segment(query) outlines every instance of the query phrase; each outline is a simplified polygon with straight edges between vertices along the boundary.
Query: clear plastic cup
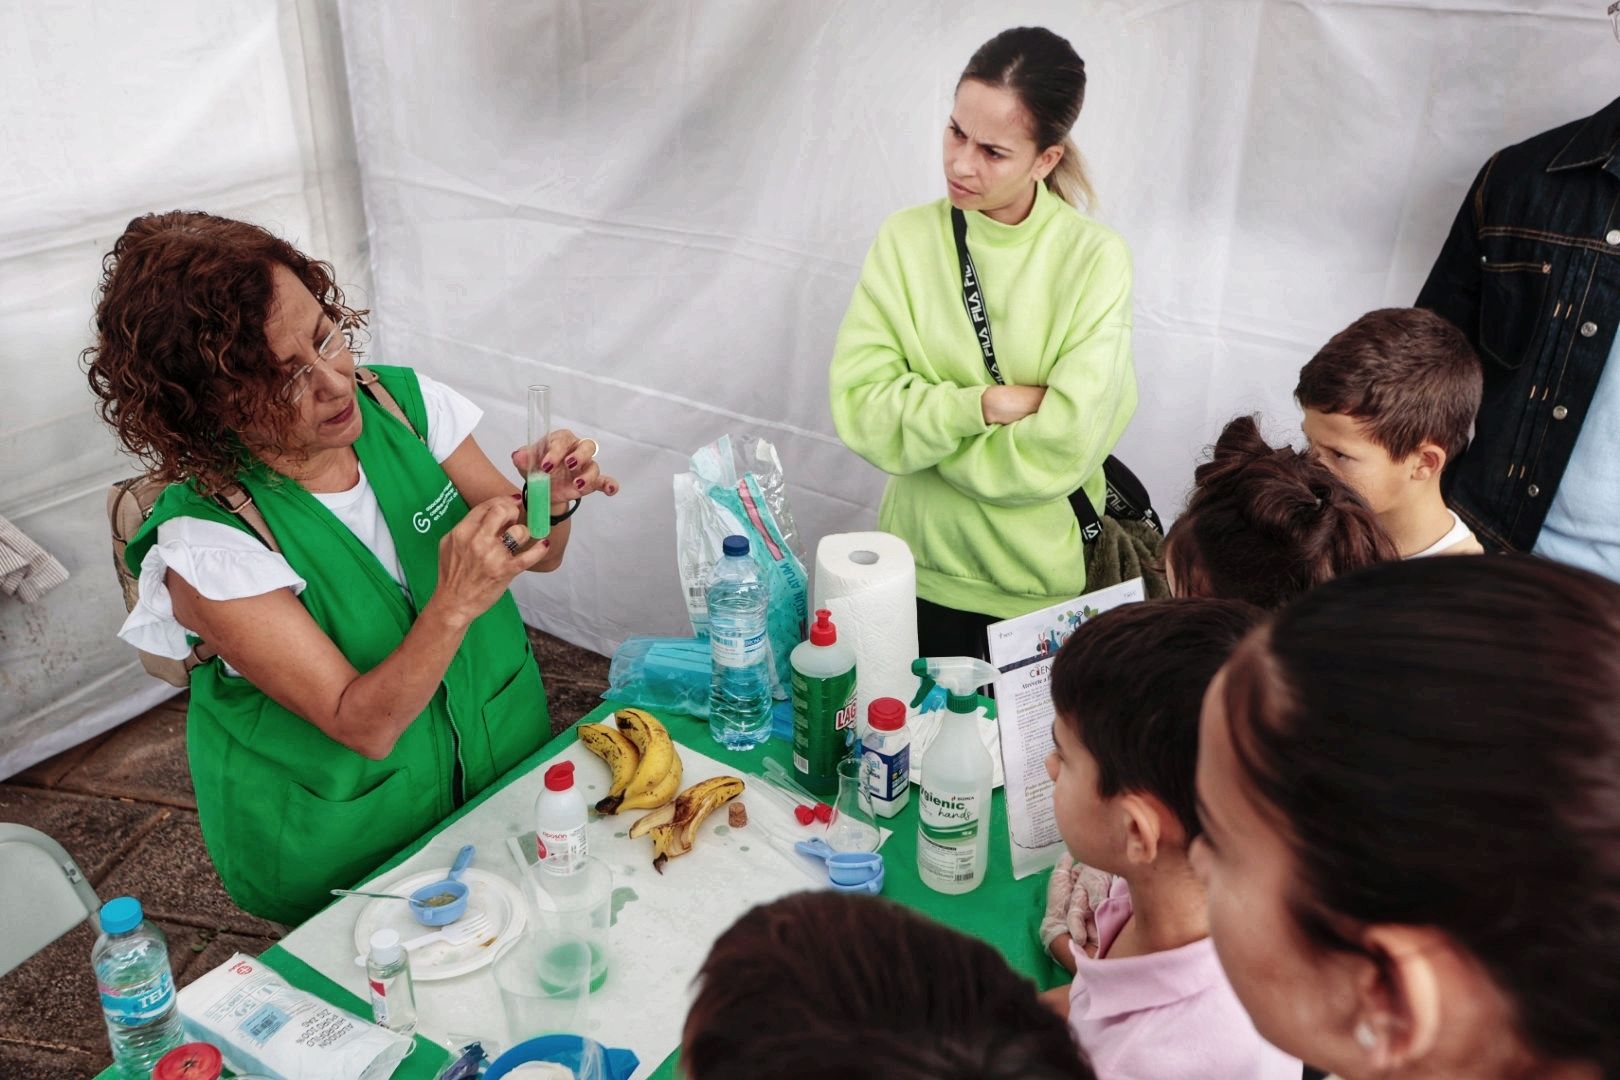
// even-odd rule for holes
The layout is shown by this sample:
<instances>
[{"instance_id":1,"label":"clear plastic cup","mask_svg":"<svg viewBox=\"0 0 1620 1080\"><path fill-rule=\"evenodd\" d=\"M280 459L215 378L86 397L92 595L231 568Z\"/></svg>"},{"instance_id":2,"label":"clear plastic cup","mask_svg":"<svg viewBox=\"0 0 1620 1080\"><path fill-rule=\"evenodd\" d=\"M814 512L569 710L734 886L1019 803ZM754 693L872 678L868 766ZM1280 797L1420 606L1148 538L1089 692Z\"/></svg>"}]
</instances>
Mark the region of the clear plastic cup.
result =
<instances>
[{"instance_id":1,"label":"clear plastic cup","mask_svg":"<svg viewBox=\"0 0 1620 1080\"><path fill-rule=\"evenodd\" d=\"M506 1047L514 1046L528 1039L547 1034L578 1034L586 1027L592 951L584 938L559 935L539 929L530 929L504 944L491 965L500 995L506 1027Z\"/></svg>"},{"instance_id":2,"label":"clear plastic cup","mask_svg":"<svg viewBox=\"0 0 1620 1080\"><path fill-rule=\"evenodd\" d=\"M562 940L580 940L587 944L591 956L589 990L598 990L607 980L610 959L609 936L612 920L612 871L601 860L588 857L576 864L573 873L558 873L544 862L530 868L530 897L537 928Z\"/></svg>"}]
</instances>

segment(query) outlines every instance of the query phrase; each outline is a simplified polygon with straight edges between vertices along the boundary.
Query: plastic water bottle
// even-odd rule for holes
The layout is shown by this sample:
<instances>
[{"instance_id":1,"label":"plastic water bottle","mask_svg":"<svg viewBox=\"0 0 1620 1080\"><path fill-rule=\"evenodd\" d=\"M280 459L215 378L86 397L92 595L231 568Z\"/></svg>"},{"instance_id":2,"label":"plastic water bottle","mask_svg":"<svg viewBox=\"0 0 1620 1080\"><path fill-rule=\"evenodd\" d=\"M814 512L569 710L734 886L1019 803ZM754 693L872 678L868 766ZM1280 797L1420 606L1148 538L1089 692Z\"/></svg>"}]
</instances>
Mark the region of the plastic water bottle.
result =
<instances>
[{"instance_id":1,"label":"plastic water bottle","mask_svg":"<svg viewBox=\"0 0 1620 1080\"><path fill-rule=\"evenodd\" d=\"M713 666L710 693L710 731L715 740L730 749L750 749L767 740L771 729L770 643L767 626L769 589L749 554L748 538L735 535L724 538L722 558L714 565L706 585L706 601Z\"/></svg>"},{"instance_id":2,"label":"plastic water bottle","mask_svg":"<svg viewBox=\"0 0 1620 1080\"><path fill-rule=\"evenodd\" d=\"M145 920L141 903L133 897L119 897L104 904L98 913L101 931L91 954L115 1065L127 1080L147 1080L159 1059L184 1041L165 935L157 926Z\"/></svg>"}]
</instances>

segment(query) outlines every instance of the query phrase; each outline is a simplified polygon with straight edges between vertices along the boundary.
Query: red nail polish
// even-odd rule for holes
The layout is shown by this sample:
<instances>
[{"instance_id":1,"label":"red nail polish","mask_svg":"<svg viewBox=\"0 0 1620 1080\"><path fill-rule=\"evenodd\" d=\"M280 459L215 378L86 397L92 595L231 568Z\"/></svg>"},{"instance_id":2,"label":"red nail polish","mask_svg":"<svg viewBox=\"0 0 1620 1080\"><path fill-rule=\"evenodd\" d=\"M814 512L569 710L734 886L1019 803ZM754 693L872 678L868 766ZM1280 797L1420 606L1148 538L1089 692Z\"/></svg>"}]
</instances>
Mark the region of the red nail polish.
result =
<instances>
[{"instance_id":1,"label":"red nail polish","mask_svg":"<svg viewBox=\"0 0 1620 1080\"><path fill-rule=\"evenodd\" d=\"M549 539L542 538L540 542L542 547L549 548L550 544Z\"/></svg>"},{"instance_id":2,"label":"red nail polish","mask_svg":"<svg viewBox=\"0 0 1620 1080\"><path fill-rule=\"evenodd\" d=\"M569 459L566 463L568 468L572 469L577 467L577 461L574 459Z\"/></svg>"},{"instance_id":3,"label":"red nail polish","mask_svg":"<svg viewBox=\"0 0 1620 1080\"><path fill-rule=\"evenodd\" d=\"M552 463L542 463L541 470L546 473L550 473L554 467Z\"/></svg>"},{"instance_id":4,"label":"red nail polish","mask_svg":"<svg viewBox=\"0 0 1620 1080\"><path fill-rule=\"evenodd\" d=\"M576 489L583 490L585 486L585 482L583 479L575 480L575 485Z\"/></svg>"}]
</instances>

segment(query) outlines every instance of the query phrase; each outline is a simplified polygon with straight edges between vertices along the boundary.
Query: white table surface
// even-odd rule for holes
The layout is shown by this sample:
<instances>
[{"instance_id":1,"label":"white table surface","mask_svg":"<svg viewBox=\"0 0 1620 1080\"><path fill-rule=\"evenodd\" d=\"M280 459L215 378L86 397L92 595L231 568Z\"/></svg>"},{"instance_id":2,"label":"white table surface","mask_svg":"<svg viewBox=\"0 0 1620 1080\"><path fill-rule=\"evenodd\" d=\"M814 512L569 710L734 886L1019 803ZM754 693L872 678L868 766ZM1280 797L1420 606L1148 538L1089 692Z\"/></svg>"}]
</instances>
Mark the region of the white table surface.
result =
<instances>
[{"instance_id":1,"label":"white table surface","mask_svg":"<svg viewBox=\"0 0 1620 1080\"><path fill-rule=\"evenodd\" d=\"M605 862L613 873L618 915L610 935L610 960L606 983L591 996L584 1034L607 1045L630 1048L641 1058L635 1077L648 1077L677 1046L693 992L692 981L715 939L749 908L811 886L813 880L773 848L759 820L781 836L806 837L781 800L748 789L739 799L746 805L751 826L732 831L724 807L710 815L692 852L667 863L662 876L653 870L651 838L628 839L628 827L644 810L591 820L586 829L590 855ZM534 803L542 787L543 766L534 768L432 839L422 850L361 888L383 888L390 881L450 864L462 844L478 845L473 865L508 878L528 896L527 885L506 844L507 837L534 831ZM508 1046L502 1007L489 965L456 978L416 983L420 1034L453 1048L477 1038L490 1048ZM290 933L280 946L362 999L368 1000L364 969L355 966L354 924L367 899L346 896ZM611 782L608 767L576 741L544 764L571 759L588 804L605 795ZM684 768L682 787L736 770L677 743ZM750 788L761 782L745 776Z\"/></svg>"}]
</instances>

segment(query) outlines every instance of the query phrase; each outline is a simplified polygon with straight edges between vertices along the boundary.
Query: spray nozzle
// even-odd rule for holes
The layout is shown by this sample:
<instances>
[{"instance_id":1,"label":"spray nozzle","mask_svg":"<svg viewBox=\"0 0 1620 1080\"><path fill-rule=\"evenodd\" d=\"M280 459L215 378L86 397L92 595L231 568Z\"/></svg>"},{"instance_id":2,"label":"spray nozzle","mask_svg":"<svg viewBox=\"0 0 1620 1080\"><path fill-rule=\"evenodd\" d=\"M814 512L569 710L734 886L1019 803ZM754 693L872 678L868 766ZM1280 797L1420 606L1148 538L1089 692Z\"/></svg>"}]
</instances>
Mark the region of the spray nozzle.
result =
<instances>
[{"instance_id":1,"label":"spray nozzle","mask_svg":"<svg viewBox=\"0 0 1620 1080\"><path fill-rule=\"evenodd\" d=\"M911 671L920 678L919 689L911 704L922 712L929 712L942 706L951 712L972 713L983 707L989 717L996 717L996 707L993 700L976 692L981 687L992 685L999 675L998 669L982 660L966 657L920 658L914 661Z\"/></svg>"}]
</instances>

